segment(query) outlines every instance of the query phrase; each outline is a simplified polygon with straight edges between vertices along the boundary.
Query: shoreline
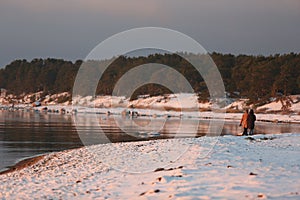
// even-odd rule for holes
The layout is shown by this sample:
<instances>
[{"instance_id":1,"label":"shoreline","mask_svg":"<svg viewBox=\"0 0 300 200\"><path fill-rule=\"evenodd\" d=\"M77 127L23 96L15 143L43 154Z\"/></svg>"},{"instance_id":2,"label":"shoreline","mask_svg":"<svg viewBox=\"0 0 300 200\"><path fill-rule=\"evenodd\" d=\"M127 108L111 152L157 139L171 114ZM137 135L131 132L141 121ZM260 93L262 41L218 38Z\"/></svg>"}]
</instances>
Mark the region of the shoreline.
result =
<instances>
[{"instance_id":1,"label":"shoreline","mask_svg":"<svg viewBox=\"0 0 300 200\"><path fill-rule=\"evenodd\" d=\"M20 170L31 166L35 164L44 158L47 154L43 155L38 155L31 157L22 159L15 164L6 168L9 168L5 170L0 172L0 176L6 174L17 171L21 171Z\"/></svg>"},{"instance_id":2,"label":"shoreline","mask_svg":"<svg viewBox=\"0 0 300 200\"><path fill-rule=\"evenodd\" d=\"M61 105L52 105L50 106L44 106L36 107L29 109L25 109L22 107L16 107L15 110L9 110L9 108L0 110L0 111L21 112L37 112L43 114L52 114L73 115L75 116L90 115L94 114L99 115L114 116L127 117L142 117L165 118L171 118L209 120L211 119L216 120L226 120L239 121L243 113L230 112L206 111L192 112L194 111L167 111L152 109L127 108L121 107L101 108L81 107L77 106L77 107ZM255 113L258 122L276 123L296 124L300 124L300 114L292 113L294 114L262 113ZM137 113L135 116L131 116L127 114L124 114L125 110L127 112L129 111ZM44 109L47 108L47 110Z\"/></svg>"},{"instance_id":3,"label":"shoreline","mask_svg":"<svg viewBox=\"0 0 300 200\"><path fill-rule=\"evenodd\" d=\"M0 176L6 174L22 170L31 166L32 166L51 154L55 154L62 153L69 151L71 151L81 149L86 147L87 146L83 146L78 148L78 147L60 151L54 152L49 152L41 155L39 154L35 156L30 157L26 157L17 161L14 165L6 167L7 169L0 172ZM276 134L257 134L244 136L238 135L221 135L216 137L224 137L228 136L237 137L247 140L255 140L252 138L259 137L263 137L264 139L268 137L269 136L270 138L274 137L275 139L276 135L288 135L292 134L296 135L300 133L280 133ZM126 142L108 143L109 144L121 144L125 143L130 144L139 143L147 141L148 141L171 140L169 139L156 139L152 140L142 140ZM190 138L181 138L178 140L183 139L192 139ZM102 144L98 144L96 145L101 145ZM200 137L196 137L194 138L198 138ZM214 138L215 136L211 137ZM96 146L95 145L91 145L94 146Z\"/></svg>"}]
</instances>

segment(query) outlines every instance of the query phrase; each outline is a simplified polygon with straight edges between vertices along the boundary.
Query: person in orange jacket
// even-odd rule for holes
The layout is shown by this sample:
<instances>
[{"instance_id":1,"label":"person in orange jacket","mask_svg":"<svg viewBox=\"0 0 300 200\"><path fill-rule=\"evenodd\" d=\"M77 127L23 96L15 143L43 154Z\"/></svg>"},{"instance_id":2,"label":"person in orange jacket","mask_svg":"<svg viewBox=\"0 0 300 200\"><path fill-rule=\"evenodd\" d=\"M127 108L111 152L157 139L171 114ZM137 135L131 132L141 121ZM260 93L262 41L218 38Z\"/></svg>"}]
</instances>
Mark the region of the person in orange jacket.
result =
<instances>
[{"instance_id":1,"label":"person in orange jacket","mask_svg":"<svg viewBox=\"0 0 300 200\"><path fill-rule=\"evenodd\" d=\"M248 119L247 121L248 117L248 110L246 109L244 113L240 122L240 126L243 126L244 130L243 131L243 135L248 135Z\"/></svg>"}]
</instances>

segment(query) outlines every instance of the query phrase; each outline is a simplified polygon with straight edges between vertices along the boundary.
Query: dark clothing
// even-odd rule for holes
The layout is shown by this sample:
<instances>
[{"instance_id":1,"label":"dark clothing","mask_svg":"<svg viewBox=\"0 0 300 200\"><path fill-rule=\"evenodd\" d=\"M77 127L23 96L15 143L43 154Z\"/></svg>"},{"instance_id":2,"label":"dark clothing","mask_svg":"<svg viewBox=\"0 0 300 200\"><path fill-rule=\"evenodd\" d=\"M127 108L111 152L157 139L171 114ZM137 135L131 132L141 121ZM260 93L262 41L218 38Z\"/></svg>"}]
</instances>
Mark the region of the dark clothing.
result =
<instances>
[{"instance_id":1,"label":"dark clothing","mask_svg":"<svg viewBox=\"0 0 300 200\"><path fill-rule=\"evenodd\" d=\"M244 128L242 136L243 135L248 135L247 128Z\"/></svg>"},{"instance_id":2,"label":"dark clothing","mask_svg":"<svg viewBox=\"0 0 300 200\"><path fill-rule=\"evenodd\" d=\"M249 113L248 115L247 122L248 126L246 126L250 129L254 129L256 118L257 117L253 114Z\"/></svg>"}]
</instances>

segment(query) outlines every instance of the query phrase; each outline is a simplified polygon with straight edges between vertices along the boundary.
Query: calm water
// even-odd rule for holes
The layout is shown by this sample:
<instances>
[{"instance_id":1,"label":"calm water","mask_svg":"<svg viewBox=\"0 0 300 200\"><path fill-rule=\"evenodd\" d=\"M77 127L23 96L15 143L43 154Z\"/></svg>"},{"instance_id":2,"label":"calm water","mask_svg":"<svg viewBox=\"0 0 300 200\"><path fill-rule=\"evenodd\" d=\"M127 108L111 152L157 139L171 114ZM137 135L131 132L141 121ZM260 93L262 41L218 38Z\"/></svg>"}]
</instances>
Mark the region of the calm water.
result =
<instances>
[{"instance_id":1,"label":"calm water","mask_svg":"<svg viewBox=\"0 0 300 200\"><path fill-rule=\"evenodd\" d=\"M103 115L97 115L97 118L92 118L87 115L77 115L75 119L77 123L77 130L74 124L74 116L68 115L52 114L48 114L29 112L16 112L0 111L0 171L12 165L21 159L45 153L80 147L84 144L93 144L109 142L121 142L141 140L181 137L189 137L202 136L207 133L209 126L209 120L198 120L188 119L182 120L174 118L165 119L135 118L134 119L118 117L110 117ZM257 122L255 130L256 134L298 133L300 133L300 125L294 124L281 124L261 123ZM241 127L238 126L239 122L230 121L226 121L221 135L231 134L235 135L241 132ZM102 129L105 140L99 140L99 133ZM214 125L218 126L218 122Z\"/></svg>"}]
</instances>

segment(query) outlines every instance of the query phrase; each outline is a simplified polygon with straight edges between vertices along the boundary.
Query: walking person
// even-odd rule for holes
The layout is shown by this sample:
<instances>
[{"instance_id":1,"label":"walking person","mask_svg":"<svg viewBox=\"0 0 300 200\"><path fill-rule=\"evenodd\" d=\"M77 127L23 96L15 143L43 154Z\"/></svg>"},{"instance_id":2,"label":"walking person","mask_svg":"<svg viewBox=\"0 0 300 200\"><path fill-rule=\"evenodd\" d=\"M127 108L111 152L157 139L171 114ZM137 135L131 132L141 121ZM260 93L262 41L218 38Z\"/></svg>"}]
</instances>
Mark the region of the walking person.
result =
<instances>
[{"instance_id":1,"label":"walking person","mask_svg":"<svg viewBox=\"0 0 300 200\"><path fill-rule=\"evenodd\" d=\"M248 133L247 134L248 125L248 121L247 123L248 117L248 110L246 109L244 113L240 122L240 126L243 126L244 130L243 129L243 134L241 135L247 135Z\"/></svg>"},{"instance_id":2,"label":"walking person","mask_svg":"<svg viewBox=\"0 0 300 200\"><path fill-rule=\"evenodd\" d=\"M256 117L254 113L253 109L251 109L248 115L247 121L248 125L249 130L250 128L249 135L253 135L253 133L255 125Z\"/></svg>"}]
</instances>

